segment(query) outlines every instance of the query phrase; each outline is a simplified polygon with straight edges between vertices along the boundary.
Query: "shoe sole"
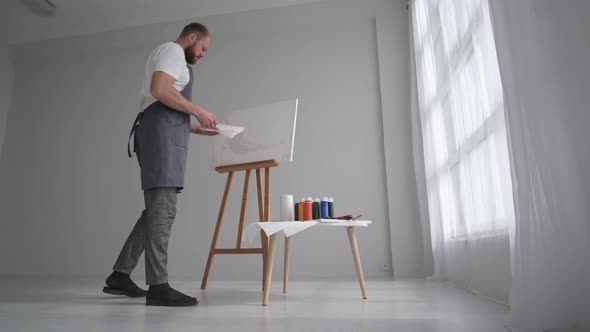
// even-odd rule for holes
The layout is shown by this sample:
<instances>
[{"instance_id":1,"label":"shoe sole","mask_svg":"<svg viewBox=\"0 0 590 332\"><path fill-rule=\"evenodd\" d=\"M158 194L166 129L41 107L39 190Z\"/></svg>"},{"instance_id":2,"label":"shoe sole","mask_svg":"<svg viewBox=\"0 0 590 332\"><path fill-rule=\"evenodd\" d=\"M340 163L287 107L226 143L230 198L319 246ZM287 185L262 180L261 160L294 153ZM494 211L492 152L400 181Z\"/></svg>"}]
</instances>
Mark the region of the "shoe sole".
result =
<instances>
[{"instance_id":1,"label":"shoe sole","mask_svg":"<svg viewBox=\"0 0 590 332\"><path fill-rule=\"evenodd\" d=\"M146 295L147 294L130 293L129 291L125 290L121 290L108 287L104 287L103 290L103 292L108 294L115 295L121 295L134 298L145 297Z\"/></svg>"},{"instance_id":2,"label":"shoe sole","mask_svg":"<svg viewBox=\"0 0 590 332\"><path fill-rule=\"evenodd\" d=\"M198 301L194 302L184 303L172 303L164 301L159 300L147 299L146 301L146 305L149 306L157 306L178 307L183 307L196 306L198 303Z\"/></svg>"}]
</instances>

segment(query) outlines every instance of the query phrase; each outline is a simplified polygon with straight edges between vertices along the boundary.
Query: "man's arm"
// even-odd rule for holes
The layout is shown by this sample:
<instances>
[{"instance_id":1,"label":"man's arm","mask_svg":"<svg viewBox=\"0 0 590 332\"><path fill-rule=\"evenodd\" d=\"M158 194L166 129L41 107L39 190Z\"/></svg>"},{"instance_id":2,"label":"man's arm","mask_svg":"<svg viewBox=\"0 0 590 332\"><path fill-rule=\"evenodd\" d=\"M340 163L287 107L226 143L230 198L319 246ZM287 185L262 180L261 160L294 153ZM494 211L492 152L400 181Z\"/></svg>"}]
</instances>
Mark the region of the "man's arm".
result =
<instances>
[{"instance_id":1,"label":"man's arm","mask_svg":"<svg viewBox=\"0 0 590 332\"><path fill-rule=\"evenodd\" d=\"M173 76L161 71L155 71L152 75L150 90L151 95L167 106L178 111L194 116L195 116L202 126L206 128L216 128L216 120L214 115L210 113L200 106L193 103L187 99L177 90L173 86L176 80Z\"/></svg>"}]
</instances>

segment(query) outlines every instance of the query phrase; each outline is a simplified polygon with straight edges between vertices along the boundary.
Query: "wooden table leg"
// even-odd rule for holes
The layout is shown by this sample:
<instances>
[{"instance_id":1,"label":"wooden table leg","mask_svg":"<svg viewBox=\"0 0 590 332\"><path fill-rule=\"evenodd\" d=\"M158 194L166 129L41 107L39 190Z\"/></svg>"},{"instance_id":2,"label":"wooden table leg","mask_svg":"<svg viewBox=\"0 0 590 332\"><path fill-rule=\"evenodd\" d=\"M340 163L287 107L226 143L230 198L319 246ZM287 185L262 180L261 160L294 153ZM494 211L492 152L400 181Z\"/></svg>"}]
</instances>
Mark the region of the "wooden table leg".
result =
<instances>
[{"instance_id":1,"label":"wooden table leg","mask_svg":"<svg viewBox=\"0 0 590 332\"><path fill-rule=\"evenodd\" d=\"M283 293L287 293L288 283L289 265L290 245L290 238L285 236L284 261L283 283Z\"/></svg>"},{"instance_id":2,"label":"wooden table leg","mask_svg":"<svg viewBox=\"0 0 590 332\"><path fill-rule=\"evenodd\" d=\"M264 292L267 263L268 255L268 238L262 229L260 232L261 243L262 253L262 291Z\"/></svg>"},{"instance_id":3,"label":"wooden table leg","mask_svg":"<svg viewBox=\"0 0 590 332\"><path fill-rule=\"evenodd\" d=\"M268 305L269 294L270 290L272 275L274 259L275 249L276 233L269 237L268 248L267 246L268 251L267 260L267 265L265 271L266 275L265 276L265 282L263 300L263 306Z\"/></svg>"},{"instance_id":4,"label":"wooden table leg","mask_svg":"<svg viewBox=\"0 0 590 332\"><path fill-rule=\"evenodd\" d=\"M265 171L265 178L264 201L263 205L264 209L264 218L263 220L267 222L270 221L270 168L266 166ZM268 244L266 242L267 250L263 250L263 257L264 263L268 268L268 259L269 261L268 252ZM263 278L263 285L266 285L266 280ZM263 291L268 291L268 289L263 288ZM268 271L264 271L265 275L269 272ZM272 260L270 265L272 268ZM272 274L272 270L271 272L270 274Z\"/></svg>"},{"instance_id":5,"label":"wooden table leg","mask_svg":"<svg viewBox=\"0 0 590 332\"><path fill-rule=\"evenodd\" d=\"M348 227L347 230L349 240L356 269L357 275L359 281L363 299L367 299L366 291L363 273L359 254L358 249L356 238L354 231L354 227Z\"/></svg>"},{"instance_id":6,"label":"wooden table leg","mask_svg":"<svg viewBox=\"0 0 590 332\"><path fill-rule=\"evenodd\" d=\"M259 221L265 221L263 196L261 178L261 169L257 167L256 171L257 189L258 204L259 214ZM266 262L267 254L268 238L262 229L260 230L262 254L262 291L264 291L266 270Z\"/></svg>"}]
</instances>

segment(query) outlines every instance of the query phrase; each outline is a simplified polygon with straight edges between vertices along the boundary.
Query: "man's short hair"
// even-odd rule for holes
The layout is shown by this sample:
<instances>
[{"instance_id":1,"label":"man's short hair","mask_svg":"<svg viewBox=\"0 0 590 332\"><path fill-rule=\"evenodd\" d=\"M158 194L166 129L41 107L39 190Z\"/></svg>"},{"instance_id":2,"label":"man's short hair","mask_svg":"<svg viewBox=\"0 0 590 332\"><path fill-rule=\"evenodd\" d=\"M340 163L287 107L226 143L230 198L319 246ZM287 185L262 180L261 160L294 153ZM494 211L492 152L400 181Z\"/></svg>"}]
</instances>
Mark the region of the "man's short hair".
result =
<instances>
[{"instance_id":1,"label":"man's short hair","mask_svg":"<svg viewBox=\"0 0 590 332\"><path fill-rule=\"evenodd\" d=\"M191 23L185 26L182 31L180 35L180 37L185 37L193 33L197 33L197 39L201 39L202 38L210 35L209 31L208 30L203 24L198 23L194 22L196 23Z\"/></svg>"}]
</instances>

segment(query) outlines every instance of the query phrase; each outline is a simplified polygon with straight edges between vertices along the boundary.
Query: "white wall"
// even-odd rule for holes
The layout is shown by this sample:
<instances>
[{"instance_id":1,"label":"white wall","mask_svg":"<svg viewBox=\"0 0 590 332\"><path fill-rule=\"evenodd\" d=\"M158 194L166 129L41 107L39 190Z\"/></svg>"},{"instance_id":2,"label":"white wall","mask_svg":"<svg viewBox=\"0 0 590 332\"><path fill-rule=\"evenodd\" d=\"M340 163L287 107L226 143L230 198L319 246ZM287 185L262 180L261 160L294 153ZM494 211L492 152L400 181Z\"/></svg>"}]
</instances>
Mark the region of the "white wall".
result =
<instances>
[{"instance_id":1,"label":"white wall","mask_svg":"<svg viewBox=\"0 0 590 332\"><path fill-rule=\"evenodd\" d=\"M386 147L384 151L385 159L388 203L390 214L390 232L392 256L395 276L401 278L408 278L425 275L425 270L431 270L432 262L424 252L432 249L423 247L423 238L429 241L430 237L429 227L422 230L418 208L417 189L413 158L410 101L410 70L414 70L410 66L408 11L404 9L406 4L402 2L393 13L386 11L377 16L377 31L380 92L381 100L383 137ZM400 53L406 51L407 57ZM407 160L401 158L412 158Z\"/></svg>"},{"instance_id":2,"label":"white wall","mask_svg":"<svg viewBox=\"0 0 590 332\"><path fill-rule=\"evenodd\" d=\"M8 38L6 29L1 28L0 31L0 159L1 161L6 129L8 111L10 107L14 79L14 66L9 59L9 48L7 44ZM4 3L0 3L0 12L4 13L5 8L8 4ZM0 26L4 27L1 22Z\"/></svg>"},{"instance_id":3,"label":"white wall","mask_svg":"<svg viewBox=\"0 0 590 332\"><path fill-rule=\"evenodd\" d=\"M201 18L213 33L213 43L207 58L197 66L193 98L221 118L230 110L297 97L300 98L294 163L273 169L271 217L277 217L278 194L292 193L296 196L335 196L337 214L360 213L376 222L370 227L356 232L367 278L391 275L380 270L381 264L391 264L393 248L395 276L421 275L422 257L413 175L409 124L407 14L401 1L331 1L329 2ZM126 143L129 127L138 110L138 89L147 55L156 44L174 39L185 22L177 22L18 46L15 51L17 64L14 96L3 161L0 165L0 199L3 229L0 247L5 263L0 274L101 275L108 273L124 240L143 207L136 159L126 158ZM186 187L179 199L178 213L169 249L170 275L201 280L226 177L209 170L210 145L206 137L192 136ZM318 229L297 235L292 243L292 278L323 277L355 278L355 274L344 230ZM260 256L216 256L211 280L260 277ZM234 245L243 175L236 177L220 242L221 246ZM255 220L258 212L254 199L248 207L249 221ZM396 241L390 243L389 218L395 226ZM143 276L143 263L139 263L137 275ZM277 272L283 261L278 254Z\"/></svg>"},{"instance_id":4,"label":"white wall","mask_svg":"<svg viewBox=\"0 0 590 332\"><path fill-rule=\"evenodd\" d=\"M4 44L2 39L0 43L0 77L3 79L0 79L0 159L2 158L2 154L5 137L8 112L11 102L14 78L14 65L9 61L8 50L8 46Z\"/></svg>"}]
</instances>

